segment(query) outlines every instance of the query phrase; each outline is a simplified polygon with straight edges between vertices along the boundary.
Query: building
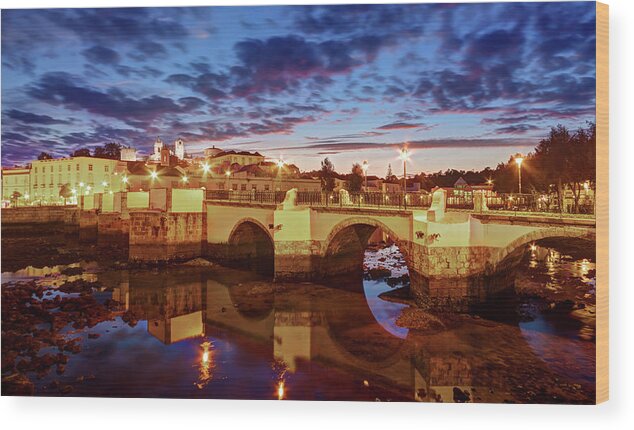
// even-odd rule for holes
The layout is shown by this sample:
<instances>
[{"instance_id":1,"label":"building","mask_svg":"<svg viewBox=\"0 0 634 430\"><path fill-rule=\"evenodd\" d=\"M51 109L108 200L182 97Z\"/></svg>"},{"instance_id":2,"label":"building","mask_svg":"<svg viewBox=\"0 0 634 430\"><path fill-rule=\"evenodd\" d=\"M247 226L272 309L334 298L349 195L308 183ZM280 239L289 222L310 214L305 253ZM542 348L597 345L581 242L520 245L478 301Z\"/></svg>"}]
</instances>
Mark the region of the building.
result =
<instances>
[{"instance_id":1,"label":"building","mask_svg":"<svg viewBox=\"0 0 634 430\"><path fill-rule=\"evenodd\" d=\"M167 144L166 146L159 136L154 142L153 153L148 157L148 161L153 162L160 162L164 159L163 151L168 151L169 155L175 157L181 161L185 159L186 154L185 149L185 145L184 141L180 138L175 140L173 148L170 148Z\"/></svg>"},{"instance_id":2,"label":"building","mask_svg":"<svg viewBox=\"0 0 634 430\"><path fill-rule=\"evenodd\" d=\"M453 187L434 187L431 191L431 193L438 189L443 189L447 191L447 205L450 205L454 207L470 207L473 203L474 191L480 191L484 193L485 198L497 197L497 193L493 189L493 183L470 185L462 176L454 183Z\"/></svg>"},{"instance_id":3,"label":"building","mask_svg":"<svg viewBox=\"0 0 634 430\"><path fill-rule=\"evenodd\" d=\"M184 160L185 158L185 148L184 141L180 138L179 138L175 141L174 146L174 155L180 160Z\"/></svg>"},{"instance_id":4,"label":"building","mask_svg":"<svg viewBox=\"0 0 634 430\"><path fill-rule=\"evenodd\" d=\"M204 157L207 158L211 158L215 156L221 152L223 152L223 150L214 146L210 147L212 148L208 148L204 149Z\"/></svg>"},{"instance_id":5,"label":"building","mask_svg":"<svg viewBox=\"0 0 634 430\"><path fill-rule=\"evenodd\" d=\"M125 185L121 180L120 172L124 170L126 162L111 159L88 157L82 156L56 159L36 160L32 162L30 174L30 202L38 204L63 204L65 199L59 195L63 185L67 185L72 191L72 196L66 199L66 203L77 203L77 195L123 190Z\"/></svg>"},{"instance_id":6,"label":"building","mask_svg":"<svg viewBox=\"0 0 634 430\"><path fill-rule=\"evenodd\" d=\"M31 188L30 183L30 174L31 166L25 167L3 168L1 177L2 179L2 207L6 207L12 205L18 205L27 204L30 199Z\"/></svg>"},{"instance_id":7,"label":"building","mask_svg":"<svg viewBox=\"0 0 634 430\"><path fill-rule=\"evenodd\" d=\"M227 151L222 150L219 152L206 150L205 153L214 153L216 154L204 159L212 172L218 175L223 175L227 171L235 171L244 166L256 164L258 165L264 162L265 157L258 152L238 151L231 150Z\"/></svg>"},{"instance_id":8,"label":"building","mask_svg":"<svg viewBox=\"0 0 634 430\"><path fill-rule=\"evenodd\" d=\"M137 161L137 150L134 148L127 147L129 148L122 148L121 151L121 160L124 161L134 162Z\"/></svg>"},{"instance_id":9,"label":"building","mask_svg":"<svg viewBox=\"0 0 634 430\"><path fill-rule=\"evenodd\" d=\"M174 166L141 162L135 162L126 164L123 174L127 191L146 191L152 188L163 188L170 189L175 188L194 187L198 188L201 186L195 177L190 182L185 170L179 166ZM163 149L164 154L167 150Z\"/></svg>"}]
</instances>

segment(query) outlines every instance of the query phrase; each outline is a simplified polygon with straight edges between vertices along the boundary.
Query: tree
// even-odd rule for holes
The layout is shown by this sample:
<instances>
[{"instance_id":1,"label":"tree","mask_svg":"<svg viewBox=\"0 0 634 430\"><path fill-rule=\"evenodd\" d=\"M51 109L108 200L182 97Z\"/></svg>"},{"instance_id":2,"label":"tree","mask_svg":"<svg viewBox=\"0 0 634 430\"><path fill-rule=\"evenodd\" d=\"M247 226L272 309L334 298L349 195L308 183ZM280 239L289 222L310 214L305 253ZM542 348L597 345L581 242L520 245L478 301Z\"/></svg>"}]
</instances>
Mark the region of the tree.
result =
<instances>
[{"instance_id":1,"label":"tree","mask_svg":"<svg viewBox=\"0 0 634 430\"><path fill-rule=\"evenodd\" d=\"M387 171L385 179L386 178L388 181L391 177L395 176L393 174L391 163L390 164L389 162Z\"/></svg>"},{"instance_id":2,"label":"tree","mask_svg":"<svg viewBox=\"0 0 634 430\"><path fill-rule=\"evenodd\" d=\"M19 191L15 190L11 195L11 199L14 203L14 206L17 206L18 200L18 199L22 197L22 195Z\"/></svg>"},{"instance_id":3,"label":"tree","mask_svg":"<svg viewBox=\"0 0 634 430\"><path fill-rule=\"evenodd\" d=\"M70 184L66 183L60 187L59 196L63 198L64 200L64 205L66 205L66 200L72 197L72 188L71 190Z\"/></svg>"},{"instance_id":4,"label":"tree","mask_svg":"<svg viewBox=\"0 0 634 430\"><path fill-rule=\"evenodd\" d=\"M46 152L42 152L38 155L37 159L40 160L46 160L54 158L48 153Z\"/></svg>"},{"instance_id":5,"label":"tree","mask_svg":"<svg viewBox=\"0 0 634 430\"><path fill-rule=\"evenodd\" d=\"M348 178L347 183L347 190L351 192L360 192L362 188L363 182L363 169L359 163L355 163L352 167L351 173Z\"/></svg>"},{"instance_id":6,"label":"tree","mask_svg":"<svg viewBox=\"0 0 634 430\"><path fill-rule=\"evenodd\" d=\"M335 187L335 172L333 163L328 159L330 158L325 158L321 163L320 177L321 187L322 191L328 192L332 192Z\"/></svg>"},{"instance_id":7,"label":"tree","mask_svg":"<svg viewBox=\"0 0 634 430\"><path fill-rule=\"evenodd\" d=\"M121 158L120 157L122 146L121 144L113 142L105 144L101 147L95 148L94 153L94 157L101 158L113 159L117 160Z\"/></svg>"},{"instance_id":8,"label":"tree","mask_svg":"<svg viewBox=\"0 0 634 430\"><path fill-rule=\"evenodd\" d=\"M91 157L91 154L90 149L86 148L81 148L76 150L69 156L74 157L82 157L80 156L87 157Z\"/></svg>"}]
</instances>

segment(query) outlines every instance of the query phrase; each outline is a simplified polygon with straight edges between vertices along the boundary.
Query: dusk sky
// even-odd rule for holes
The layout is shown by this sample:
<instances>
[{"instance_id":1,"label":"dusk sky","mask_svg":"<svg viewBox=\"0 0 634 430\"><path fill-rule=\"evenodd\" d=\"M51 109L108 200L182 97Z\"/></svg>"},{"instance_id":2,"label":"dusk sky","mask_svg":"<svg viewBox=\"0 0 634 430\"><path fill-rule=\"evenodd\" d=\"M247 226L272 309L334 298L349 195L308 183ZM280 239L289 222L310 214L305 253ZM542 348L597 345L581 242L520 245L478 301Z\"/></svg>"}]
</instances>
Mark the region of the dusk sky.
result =
<instances>
[{"instance_id":1,"label":"dusk sky","mask_svg":"<svg viewBox=\"0 0 634 430\"><path fill-rule=\"evenodd\" d=\"M213 145L226 149L256 150L273 159L280 156L306 170L317 168L324 157L330 157L338 171L349 172L352 162L370 161L369 173L384 176L389 162L397 174L403 173L396 149L404 142L410 142L412 172L494 167L516 152L529 153L551 126L560 123L575 129L595 119L595 4L591 2L567 3L525 3L243 7L2 10L2 166L31 161L43 150L59 158L81 147L95 147L114 140L148 154L157 135L170 144L179 136L185 140L188 152L195 153Z\"/></svg>"}]
</instances>

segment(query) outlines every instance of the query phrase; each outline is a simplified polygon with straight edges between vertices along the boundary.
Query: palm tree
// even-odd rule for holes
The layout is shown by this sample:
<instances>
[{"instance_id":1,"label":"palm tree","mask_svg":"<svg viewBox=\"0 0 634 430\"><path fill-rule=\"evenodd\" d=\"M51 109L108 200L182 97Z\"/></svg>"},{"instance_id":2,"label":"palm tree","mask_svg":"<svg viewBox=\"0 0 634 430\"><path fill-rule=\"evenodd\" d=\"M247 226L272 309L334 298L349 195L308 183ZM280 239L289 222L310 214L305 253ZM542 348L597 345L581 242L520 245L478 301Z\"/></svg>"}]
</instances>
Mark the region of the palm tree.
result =
<instances>
[{"instance_id":1,"label":"palm tree","mask_svg":"<svg viewBox=\"0 0 634 430\"><path fill-rule=\"evenodd\" d=\"M18 191L17 190L13 192L11 196L11 199L16 207L18 206L18 199L22 197L22 194Z\"/></svg>"},{"instance_id":2,"label":"palm tree","mask_svg":"<svg viewBox=\"0 0 634 430\"><path fill-rule=\"evenodd\" d=\"M66 183L60 187L59 196L63 198L64 200L64 205L66 205L67 201L67 199L72 197L72 191L70 185L71 184Z\"/></svg>"}]
</instances>

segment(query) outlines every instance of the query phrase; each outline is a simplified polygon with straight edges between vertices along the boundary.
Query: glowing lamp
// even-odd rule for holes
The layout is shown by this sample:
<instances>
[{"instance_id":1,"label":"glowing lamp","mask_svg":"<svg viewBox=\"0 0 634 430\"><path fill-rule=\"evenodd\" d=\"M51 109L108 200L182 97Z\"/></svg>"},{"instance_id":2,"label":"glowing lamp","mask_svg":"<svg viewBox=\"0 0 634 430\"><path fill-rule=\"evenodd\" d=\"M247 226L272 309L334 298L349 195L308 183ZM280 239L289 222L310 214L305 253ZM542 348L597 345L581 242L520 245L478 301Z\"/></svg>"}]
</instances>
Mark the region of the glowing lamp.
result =
<instances>
[{"instance_id":1,"label":"glowing lamp","mask_svg":"<svg viewBox=\"0 0 634 430\"><path fill-rule=\"evenodd\" d=\"M158 173L155 171L151 171L150 174L151 179L153 179L153 180L158 178Z\"/></svg>"}]
</instances>

